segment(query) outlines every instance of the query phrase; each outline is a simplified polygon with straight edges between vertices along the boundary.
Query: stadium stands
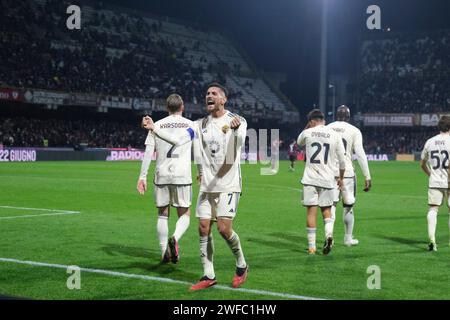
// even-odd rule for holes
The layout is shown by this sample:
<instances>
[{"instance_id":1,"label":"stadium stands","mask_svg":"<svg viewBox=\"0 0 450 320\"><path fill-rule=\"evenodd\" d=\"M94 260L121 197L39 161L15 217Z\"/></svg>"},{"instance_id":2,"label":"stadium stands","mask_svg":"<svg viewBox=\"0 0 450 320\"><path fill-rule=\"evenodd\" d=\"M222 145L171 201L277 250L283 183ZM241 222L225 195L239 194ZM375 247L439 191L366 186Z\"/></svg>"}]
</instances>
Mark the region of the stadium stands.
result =
<instances>
[{"instance_id":1,"label":"stadium stands","mask_svg":"<svg viewBox=\"0 0 450 320\"><path fill-rule=\"evenodd\" d=\"M359 110L364 113L375 112L403 113L408 112L429 113L450 110L450 30L424 34L394 34L388 37L383 32L383 38L376 37L364 41L361 48L361 70L359 80Z\"/></svg>"},{"instance_id":2,"label":"stadium stands","mask_svg":"<svg viewBox=\"0 0 450 320\"><path fill-rule=\"evenodd\" d=\"M142 147L146 137L146 132L137 126L127 123L115 121L46 119L9 118L4 120L0 129L1 144L6 147L12 146L19 147L68 147L75 148L82 143L92 148L99 147L105 148L128 147Z\"/></svg>"},{"instance_id":3,"label":"stadium stands","mask_svg":"<svg viewBox=\"0 0 450 320\"><path fill-rule=\"evenodd\" d=\"M229 109L254 119L272 118L289 123L298 122L298 112L294 111L275 94L265 81L259 78L242 56L229 40L216 32L205 31L187 24L168 22L148 15L126 10L120 10L97 3L81 5L83 21L81 30L71 32L65 27L68 2L53 0L33 0L19 1L5 0L0 3L0 42L3 48L0 53L0 59L7 62L0 65L0 86L54 90L64 92L75 92L145 99L161 99L173 92L181 94L186 102L203 104L205 84L216 79L230 86Z\"/></svg>"}]
</instances>

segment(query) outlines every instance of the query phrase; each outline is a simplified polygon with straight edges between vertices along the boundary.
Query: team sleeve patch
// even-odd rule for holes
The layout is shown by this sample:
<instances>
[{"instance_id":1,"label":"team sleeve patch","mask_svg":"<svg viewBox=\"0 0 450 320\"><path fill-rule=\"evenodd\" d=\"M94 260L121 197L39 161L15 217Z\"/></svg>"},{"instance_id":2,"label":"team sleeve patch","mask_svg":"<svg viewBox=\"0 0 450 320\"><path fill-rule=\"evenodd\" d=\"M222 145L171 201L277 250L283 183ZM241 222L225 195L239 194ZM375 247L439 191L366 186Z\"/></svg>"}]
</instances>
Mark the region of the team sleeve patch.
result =
<instances>
[{"instance_id":1,"label":"team sleeve patch","mask_svg":"<svg viewBox=\"0 0 450 320\"><path fill-rule=\"evenodd\" d=\"M193 140L195 136L195 133L193 129L192 128L188 128L187 130L190 136L191 140Z\"/></svg>"}]
</instances>

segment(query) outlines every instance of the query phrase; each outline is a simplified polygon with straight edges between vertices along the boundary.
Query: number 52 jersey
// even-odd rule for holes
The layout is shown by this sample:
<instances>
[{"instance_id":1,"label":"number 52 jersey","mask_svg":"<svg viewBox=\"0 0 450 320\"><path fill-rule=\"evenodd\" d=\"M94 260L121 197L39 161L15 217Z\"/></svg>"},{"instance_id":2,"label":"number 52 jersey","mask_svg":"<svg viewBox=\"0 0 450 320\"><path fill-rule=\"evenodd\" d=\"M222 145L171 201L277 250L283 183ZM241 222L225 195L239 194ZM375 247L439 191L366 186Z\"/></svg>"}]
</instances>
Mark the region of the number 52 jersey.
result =
<instances>
[{"instance_id":1,"label":"number 52 jersey","mask_svg":"<svg viewBox=\"0 0 450 320\"><path fill-rule=\"evenodd\" d=\"M449 188L449 179L448 174L450 150L450 134L439 134L429 139L426 143L423 150L421 156L421 160L427 160L430 171L429 184L429 188Z\"/></svg>"},{"instance_id":2,"label":"number 52 jersey","mask_svg":"<svg viewBox=\"0 0 450 320\"><path fill-rule=\"evenodd\" d=\"M305 146L306 156L306 163L304 173L301 182L304 185L309 185L329 189L334 189L336 185L335 172L345 168L345 152L343 143L338 134L331 129L322 125L304 130L299 136L296 143L301 147Z\"/></svg>"},{"instance_id":3,"label":"number 52 jersey","mask_svg":"<svg viewBox=\"0 0 450 320\"><path fill-rule=\"evenodd\" d=\"M153 146L157 154L156 159L156 165L154 177L154 185L187 185L192 184L191 161L191 154L192 142L187 143L175 146L163 140L150 131L144 144ZM154 123L156 128L161 131L165 131L169 135L178 136L185 132L187 128L193 127L193 122L179 115L170 115Z\"/></svg>"}]
</instances>

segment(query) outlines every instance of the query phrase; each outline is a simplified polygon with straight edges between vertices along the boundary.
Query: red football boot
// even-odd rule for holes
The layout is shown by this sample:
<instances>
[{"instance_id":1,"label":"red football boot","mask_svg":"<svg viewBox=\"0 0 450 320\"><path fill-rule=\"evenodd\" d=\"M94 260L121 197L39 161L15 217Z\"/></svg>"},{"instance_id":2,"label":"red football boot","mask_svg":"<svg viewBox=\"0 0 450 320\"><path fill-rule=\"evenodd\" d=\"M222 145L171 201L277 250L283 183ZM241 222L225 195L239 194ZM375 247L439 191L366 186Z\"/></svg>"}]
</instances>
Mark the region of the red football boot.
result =
<instances>
[{"instance_id":1,"label":"red football boot","mask_svg":"<svg viewBox=\"0 0 450 320\"><path fill-rule=\"evenodd\" d=\"M233 288L237 288L242 285L246 281L248 273L249 267L247 266L244 268L236 268L236 273L234 277L232 282L232 286Z\"/></svg>"},{"instance_id":2,"label":"red football boot","mask_svg":"<svg viewBox=\"0 0 450 320\"><path fill-rule=\"evenodd\" d=\"M199 282L191 286L190 289L192 291L202 290L210 287L216 284L217 284L217 282L215 278L214 279L210 279L206 276L205 276L201 278Z\"/></svg>"}]
</instances>

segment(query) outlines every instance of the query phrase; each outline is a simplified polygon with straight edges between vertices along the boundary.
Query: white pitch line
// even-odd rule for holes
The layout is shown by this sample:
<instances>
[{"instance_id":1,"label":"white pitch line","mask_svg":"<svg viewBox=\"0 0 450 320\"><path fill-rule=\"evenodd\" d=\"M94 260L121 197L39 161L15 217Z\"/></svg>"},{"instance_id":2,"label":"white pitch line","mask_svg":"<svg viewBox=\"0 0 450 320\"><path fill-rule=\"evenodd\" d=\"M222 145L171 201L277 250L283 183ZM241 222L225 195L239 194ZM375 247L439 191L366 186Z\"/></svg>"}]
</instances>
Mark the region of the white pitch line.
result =
<instances>
[{"instance_id":1,"label":"white pitch line","mask_svg":"<svg viewBox=\"0 0 450 320\"><path fill-rule=\"evenodd\" d=\"M39 217L48 216L67 215L77 214L80 212L56 212L54 213L42 214L28 215L10 216L6 216L0 217L0 220L5 219L11 219L24 218Z\"/></svg>"},{"instance_id":2,"label":"white pitch line","mask_svg":"<svg viewBox=\"0 0 450 320\"><path fill-rule=\"evenodd\" d=\"M0 206L0 208L11 209L23 210L36 211L40 211L55 212L62 213L60 212L67 213L73 213L71 214L77 213L81 213L78 211L74 211L55 209L37 208L22 207L10 206Z\"/></svg>"},{"instance_id":3,"label":"white pitch line","mask_svg":"<svg viewBox=\"0 0 450 320\"><path fill-rule=\"evenodd\" d=\"M80 267L80 271L90 273L102 274L111 276L120 277L139 279L143 280L161 282L179 284L189 286L193 285L190 282L159 277L135 274L132 274L107 270L84 268ZM211 288L218 290L224 290L261 295L285 298L305 300L324 300L319 298L283 293L261 290L241 288L234 288L218 285ZM68 265L55 264L31 261L22 260L7 258L0 258L0 262L14 263L35 266L54 268L62 269L66 269L70 266Z\"/></svg>"},{"instance_id":4,"label":"white pitch line","mask_svg":"<svg viewBox=\"0 0 450 320\"><path fill-rule=\"evenodd\" d=\"M277 185L267 184L256 184L252 183L249 185L253 185L254 186L249 188L252 188L259 187L263 188L264 186L268 187L272 187L281 189L290 190L298 192L302 192L303 190L299 188L295 188L291 187Z\"/></svg>"}]
</instances>

